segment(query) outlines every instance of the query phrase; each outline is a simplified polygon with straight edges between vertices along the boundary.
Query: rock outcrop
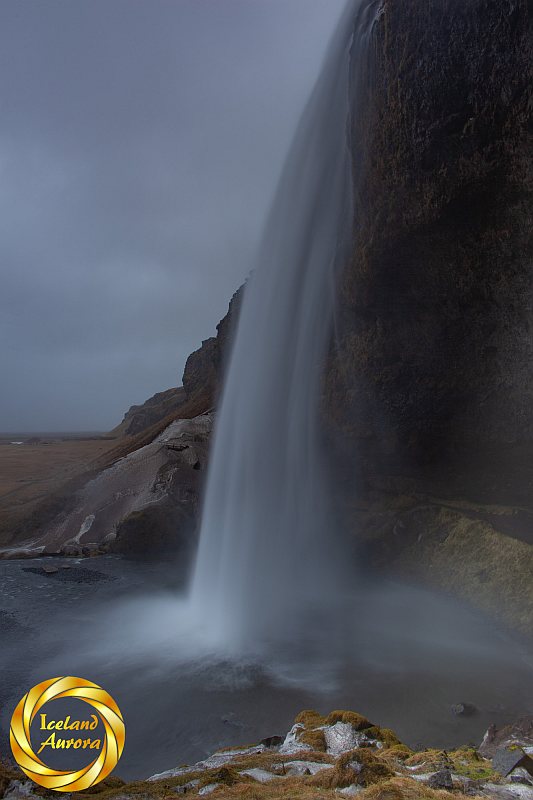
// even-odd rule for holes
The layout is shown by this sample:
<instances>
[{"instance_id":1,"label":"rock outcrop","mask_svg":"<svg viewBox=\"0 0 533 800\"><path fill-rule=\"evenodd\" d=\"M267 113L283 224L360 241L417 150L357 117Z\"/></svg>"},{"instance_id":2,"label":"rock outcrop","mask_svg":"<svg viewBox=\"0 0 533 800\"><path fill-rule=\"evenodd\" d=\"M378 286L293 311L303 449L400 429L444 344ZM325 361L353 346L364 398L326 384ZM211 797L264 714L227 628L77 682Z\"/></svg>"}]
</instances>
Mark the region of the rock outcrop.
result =
<instances>
[{"instance_id":1,"label":"rock outcrop","mask_svg":"<svg viewBox=\"0 0 533 800\"><path fill-rule=\"evenodd\" d=\"M217 335L203 341L201 347L190 355L186 362L182 378L182 386L157 393L140 405L134 405L126 413L123 420L110 434L117 436L135 436L146 432L150 433L159 423L168 424L174 419L191 416L188 410L193 409L195 415L212 410L216 402L221 385L232 334L236 324L244 290L244 284L234 294L229 304L228 311L217 326Z\"/></svg>"},{"instance_id":2,"label":"rock outcrop","mask_svg":"<svg viewBox=\"0 0 533 800\"><path fill-rule=\"evenodd\" d=\"M131 436L138 434L169 416L170 414L177 413L179 409L187 400L187 393L183 387L178 387L154 394L141 405L134 405L127 411L121 423L110 434L118 436L124 435Z\"/></svg>"},{"instance_id":3,"label":"rock outcrop","mask_svg":"<svg viewBox=\"0 0 533 800\"><path fill-rule=\"evenodd\" d=\"M188 357L183 374L183 387L189 400L201 398L205 404L207 408L212 407L216 402L221 385L223 373L229 351L229 345L237 320L245 286L244 284L233 296L230 302L228 312L217 326L217 335L202 342L202 346Z\"/></svg>"},{"instance_id":4,"label":"rock outcrop","mask_svg":"<svg viewBox=\"0 0 533 800\"><path fill-rule=\"evenodd\" d=\"M0 558L29 557L58 552L74 555L88 555L109 550L138 555L156 555L167 549L183 550L184 544L188 547L196 527L199 495L207 454L212 410L220 389L224 366L244 289L243 285L233 296L227 313L217 327L217 336L205 341L200 348L188 358L183 375L183 386L158 393L141 405L131 407L120 424L111 433L117 442L72 479L63 482L51 494L21 517L5 538L9 545L0 549ZM197 466L189 464L192 452L199 455Z\"/></svg>"},{"instance_id":5,"label":"rock outcrop","mask_svg":"<svg viewBox=\"0 0 533 800\"><path fill-rule=\"evenodd\" d=\"M220 750L196 764L177 767L155 775L146 780L128 784L113 776L91 788L91 793L110 800L157 799L185 795L196 797L212 794L214 798L253 798L257 800L328 798L357 796L364 800L448 800L457 795L500 800L533 800L533 777L526 767L514 767L510 771L498 769L498 754L490 761L473 747L462 747L449 752L430 749L412 750L401 742L392 731L376 726L361 715L351 711L334 711L323 717L313 710L298 714L294 725L285 737L271 737L258 744ZM0 797L11 800L45 797L45 793L14 767L0 765ZM529 755L520 748L514 750L514 761L528 765Z\"/></svg>"},{"instance_id":6,"label":"rock outcrop","mask_svg":"<svg viewBox=\"0 0 533 800\"><path fill-rule=\"evenodd\" d=\"M511 509L500 507L491 509L450 501L448 506L436 498L400 495L378 496L365 507L361 502L350 511L350 524L355 536L359 557L366 565L393 578L417 584L424 584L461 597L510 628L530 638L533 624L533 547L531 541L523 541L505 532L505 524L514 516Z\"/></svg>"},{"instance_id":7,"label":"rock outcrop","mask_svg":"<svg viewBox=\"0 0 533 800\"><path fill-rule=\"evenodd\" d=\"M191 419L178 420L172 423L152 442L130 453L99 473L75 492L63 510L40 527L37 535L3 552L4 557L52 554L71 556L89 556L109 551L146 558L168 552L181 555L185 560L193 544L200 494L206 467L209 436L212 425L212 415L204 415Z\"/></svg>"}]
</instances>

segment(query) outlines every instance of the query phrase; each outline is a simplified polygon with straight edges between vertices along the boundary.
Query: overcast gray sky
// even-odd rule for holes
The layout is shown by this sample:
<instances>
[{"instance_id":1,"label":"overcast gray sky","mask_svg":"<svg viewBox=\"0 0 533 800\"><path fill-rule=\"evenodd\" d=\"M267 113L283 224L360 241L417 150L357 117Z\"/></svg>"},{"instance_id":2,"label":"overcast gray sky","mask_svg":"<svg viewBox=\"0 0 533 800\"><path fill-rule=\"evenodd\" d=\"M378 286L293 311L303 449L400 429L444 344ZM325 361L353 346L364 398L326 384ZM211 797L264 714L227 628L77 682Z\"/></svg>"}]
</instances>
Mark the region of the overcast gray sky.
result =
<instances>
[{"instance_id":1,"label":"overcast gray sky","mask_svg":"<svg viewBox=\"0 0 533 800\"><path fill-rule=\"evenodd\" d=\"M106 430L118 423L129 406L180 382L186 356L214 332L231 296L250 269L264 217L295 125L318 71L326 43L343 6L343 0L2 0L0 7L0 370L0 431Z\"/></svg>"}]
</instances>

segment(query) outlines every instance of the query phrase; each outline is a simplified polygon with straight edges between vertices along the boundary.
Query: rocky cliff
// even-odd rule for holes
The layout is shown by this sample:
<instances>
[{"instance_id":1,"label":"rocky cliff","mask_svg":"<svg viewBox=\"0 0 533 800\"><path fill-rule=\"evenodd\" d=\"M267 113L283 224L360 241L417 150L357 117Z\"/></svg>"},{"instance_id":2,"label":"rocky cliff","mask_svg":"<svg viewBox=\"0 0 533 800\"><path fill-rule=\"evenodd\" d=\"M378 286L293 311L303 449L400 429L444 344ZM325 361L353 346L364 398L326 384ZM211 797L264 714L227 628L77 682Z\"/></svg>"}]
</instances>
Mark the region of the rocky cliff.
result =
<instances>
[{"instance_id":1,"label":"rocky cliff","mask_svg":"<svg viewBox=\"0 0 533 800\"><path fill-rule=\"evenodd\" d=\"M356 211L353 256L339 280L336 332L325 375L325 423L333 442L338 477L351 512L348 525L374 565L445 588L496 614L527 634L533 623L533 385L532 294L533 252L531 227L533 174L532 123L533 56L530 5L526 0L384 0L380 4L362 86L363 96L351 119L353 150Z\"/></svg>"},{"instance_id":2,"label":"rocky cliff","mask_svg":"<svg viewBox=\"0 0 533 800\"><path fill-rule=\"evenodd\" d=\"M165 426L175 419L204 413L212 409L215 404L220 388L232 333L236 323L244 289L244 284L232 297L226 314L216 327L217 335L203 341L201 347L190 355L186 362L182 378L182 385L157 393L140 405L131 406L120 423L110 434L116 436L135 436L146 433L148 442L161 431L161 424Z\"/></svg>"},{"instance_id":3,"label":"rocky cliff","mask_svg":"<svg viewBox=\"0 0 533 800\"><path fill-rule=\"evenodd\" d=\"M201 492L204 480L212 421L211 411L221 388L224 368L239 310L244 286L231 299L227 313L217 327L217 335L207 340L187 359L183 376L183 386L157 393L143 404L131 406L121 422L110 434L115 440L102 455L63 480L41 501L21 510L13 525L7 527L0 558L13 558L55 554L78 556L96 555L110 550L134 557L160 557L164 552L178 554L186 563L194 546Z\"/></svg>"},{"instance_id":4,"label":"rocky cliff","mask_svg":"<svg viewBox=\"0 0 533 800\"><path fill-rule=\"evenodd\" d=\"M366 464L374 470L443 468L444 463L462 467L473 452L496 452L533 442L532 251L531 221L533 174L531 125L533 62L531 27L526 0L400 0L383 0L374 31L364 101L352 118L353 142L362 142L361 151L353 152L357 195L356 240L353 256L339 283L337 330L340 334L330 360L327 377L327 417L350 451L364 454Z\"/></svg>"},{"instance_id":5,"label":"rocky cliff","mask_svg":"<svg viewBox=\"0 0 533 800\"><path fill-rule=\"evenodd\" d=\"M110 434L117 436L123 435L132 436L145 430L179 409L187 400L187 395L183 387L169 389L165 391L156 393L142 404L131 406L124 416L122 422Z\"/></svg>"},{"instance_id":6,"label":"rocky cliff","mask_svg":"<svg viewBox=\"0 0 533 800\"><path fill-rule=\"evenodd\" d=\"M186 363L183 375L183 387L189 399L203 399L207 408L211 406L216 402L221 384L224 369L229 352L229 344L236 324L245 286L243 284L231 298L227 313L217 326L217 335L202 342L202 346L190 355Z\"/></svg>"}]
</instances>

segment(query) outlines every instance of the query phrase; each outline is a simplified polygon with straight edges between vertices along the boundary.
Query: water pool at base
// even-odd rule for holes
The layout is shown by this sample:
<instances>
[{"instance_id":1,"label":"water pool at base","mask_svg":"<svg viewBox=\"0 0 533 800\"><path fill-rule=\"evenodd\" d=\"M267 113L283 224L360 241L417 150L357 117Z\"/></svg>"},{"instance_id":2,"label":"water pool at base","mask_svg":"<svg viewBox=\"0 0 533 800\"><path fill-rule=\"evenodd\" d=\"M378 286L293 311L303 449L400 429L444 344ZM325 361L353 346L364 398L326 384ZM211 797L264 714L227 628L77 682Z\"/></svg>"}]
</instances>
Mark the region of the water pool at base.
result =
<instances>
[{"instance_id":1,"label":"water pool at base","mask_svg":"<svg viewBox=\"0 0 533 800\"><path fill-rule=\"evenodd\" d=\"M113 556L81 561L47 576L41 566L66 563L50 559L0 562L0 659L1 753L9 752L8 738L9 720L16 702L33 684L50 677L73 674L99 683L116 698L126 721L126 748L115 773L126 779L142 778L184 763L193 763L221 747L252 743L270 735L285 735L298 711L311 707L323 712L346 707L364 714L377 724L391 728L408 744L449 748L479 741L491 721L501 725L533 710L533 656L525 646L478 613L449 598L417 588L391 583L369 583L347 599L342 619L325 619L312 614L295 626L290 639L264 644L259 652L239 658L203 651L181 619L183 602L173 569L157 564L137 564ZM470 702L479 710L471 717L457 717L451 711L452 704Z\"/></svg>"}]
</instances>

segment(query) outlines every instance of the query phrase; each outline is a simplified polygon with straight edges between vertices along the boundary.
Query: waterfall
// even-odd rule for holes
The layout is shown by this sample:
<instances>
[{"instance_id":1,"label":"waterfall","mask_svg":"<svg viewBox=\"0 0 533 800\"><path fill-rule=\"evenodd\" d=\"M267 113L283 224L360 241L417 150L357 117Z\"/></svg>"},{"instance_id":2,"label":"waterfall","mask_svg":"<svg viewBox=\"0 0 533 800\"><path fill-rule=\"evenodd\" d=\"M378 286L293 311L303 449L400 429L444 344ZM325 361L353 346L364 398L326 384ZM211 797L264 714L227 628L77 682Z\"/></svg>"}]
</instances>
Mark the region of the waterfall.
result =
<instances>
[{"instance_id":1,"label":"waterfall","mask_svg":"<svg viewBox=\"0 0 533 800\"><path fill-rule=\"evenodd\" d=\"M370 13L375 2L350 0L327 51L323 68L298 126L272 206L254 269L247 283L222 396L211 455L196 564L193 575L190 598L194 616L221 645L238 651L312 623L314 613L333 612L341 581L342 560L322 455L318 424L323 367L331 335L335 277L348 257L353 234L353 169L348 141L350 116L354 108L353 83L350 90L350 70L364 57L371 26Z\"/></svg>"}]
</instances>

